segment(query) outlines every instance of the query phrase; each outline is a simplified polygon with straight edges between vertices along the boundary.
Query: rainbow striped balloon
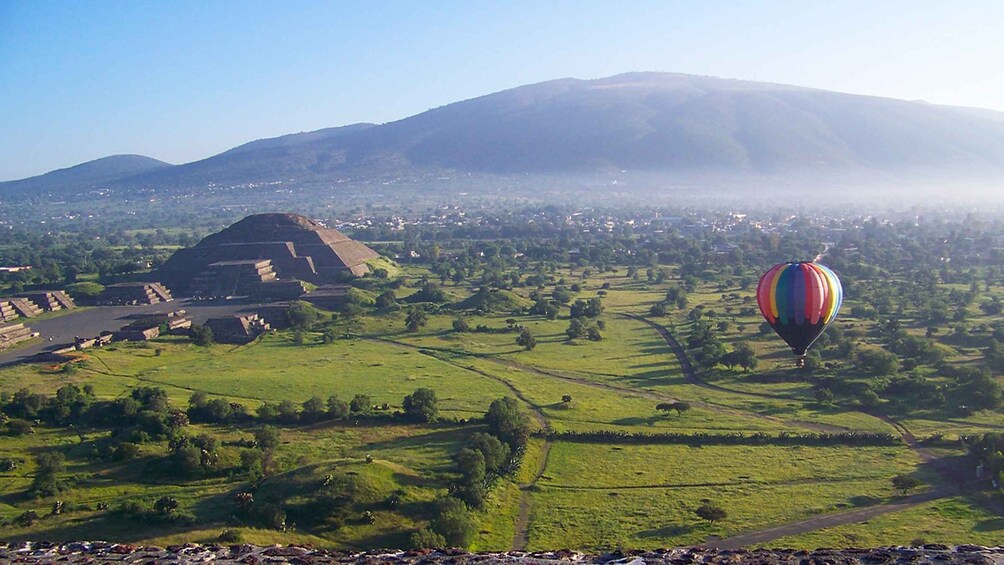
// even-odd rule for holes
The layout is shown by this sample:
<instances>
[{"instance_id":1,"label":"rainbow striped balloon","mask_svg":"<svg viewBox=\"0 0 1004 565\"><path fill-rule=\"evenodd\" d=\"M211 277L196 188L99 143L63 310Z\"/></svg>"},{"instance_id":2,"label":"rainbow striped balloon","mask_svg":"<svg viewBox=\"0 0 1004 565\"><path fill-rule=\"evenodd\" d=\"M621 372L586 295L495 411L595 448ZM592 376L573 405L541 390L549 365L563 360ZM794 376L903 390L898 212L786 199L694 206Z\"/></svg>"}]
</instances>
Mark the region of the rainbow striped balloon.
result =
<instances>
[{"instance_id":1,"label":"rainbow striped balloon","mask_svg":"<svg viewBox=\"0 0 1004 565\"><path fill-rule=\"evenodd\" d=\"M761 278L757 287L756 299L762 315L774 330L792 349L801 359L811 345L835 318L841 306L843 293L841 283L832 270L815 262L790 262L772 266Z\"/></svg>"}]
</instances>

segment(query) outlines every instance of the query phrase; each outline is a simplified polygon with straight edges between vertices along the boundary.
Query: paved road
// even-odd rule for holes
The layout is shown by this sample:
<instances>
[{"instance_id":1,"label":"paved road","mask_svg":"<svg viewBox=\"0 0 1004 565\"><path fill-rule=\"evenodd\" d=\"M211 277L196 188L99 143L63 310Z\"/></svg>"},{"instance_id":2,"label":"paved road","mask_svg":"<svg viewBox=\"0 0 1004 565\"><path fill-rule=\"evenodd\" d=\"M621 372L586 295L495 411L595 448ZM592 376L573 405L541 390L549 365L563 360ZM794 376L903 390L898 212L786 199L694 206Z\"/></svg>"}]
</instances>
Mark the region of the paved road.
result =
<instances>
[{"instance_id":1,"label":"paved road","mask_svg":"<svg viewBox=\"0 0 1004 565\"><path fill-rule=\"evenodd\" d=\"M185 310L194 323L200 324L212 317L225 316L254 310L259 305L235 302L174 300L170 302L151 305L131 306L105 306L76 311L62 316L40 320L28 318L19 318L15 323L22 323L41 334L41 340L13 350L0 353L0 365L7 365L21 362L34 355L49 350L56 349L73 344L75 336L88 337L95 337L103 331L115 331L126 325L138 316L169 312L181 309Z\"/></svg>"}]
</instances>

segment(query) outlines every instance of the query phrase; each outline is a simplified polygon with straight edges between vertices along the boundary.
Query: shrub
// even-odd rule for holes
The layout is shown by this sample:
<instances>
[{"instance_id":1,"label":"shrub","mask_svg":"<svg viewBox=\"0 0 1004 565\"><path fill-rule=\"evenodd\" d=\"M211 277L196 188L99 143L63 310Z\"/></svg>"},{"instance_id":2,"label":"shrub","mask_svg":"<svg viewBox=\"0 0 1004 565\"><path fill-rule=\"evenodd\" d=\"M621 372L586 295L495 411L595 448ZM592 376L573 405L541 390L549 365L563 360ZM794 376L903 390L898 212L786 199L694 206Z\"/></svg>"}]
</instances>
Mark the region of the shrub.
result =
<instances>
[{"instance_id":1,"label":"shrub","mask_svg":"<svg viewBox=\"0 0 1004 565\"><path fill-rule=\"evenodd\" d=\"M225 543L230 543L235 544L243 542L243 537L240 531L230 529L226 529L218 536L218 540Z\"/></svg>"},{"instance_id":2,"label":"shrub","mask_svg":"<svg viewBox=\"0 0 1004 565\"><path fill-rule=\"evenodd\" d=\"M445 548L447 544L446 539L441 535L427 528L422 529L412 533L409 539L410 546L414 549L432 549Z\"/></svg>"},{"instance_id":3,"label":"shrub","mask_svg":"<svg viewBox=\"0 0 1004 565\"><path fill-rule=\"evenodd\" d=\"M372 412L372 399L368 395L356 394L350 402L350 410L352 414L367 416Z\"/></svg>"},{"instance_id":4,"label":"shrub","mask_svg":"<svg viewBox=\"0 0 1004 565\"><path fill-rule=\"evenodd\" d=\"M717 521L724 520L727 516L727 512L722 508L711 503L705 503L695 510L696 515L712 524Z\"/></svg>"},{"instance_id":5,"label":"shrub","mask_svg":"<svg viewBox=\"0 0 1004 565\"><path fill-rule=\"evenodd\" d=\"M199 346L209 346L214 340L212 329L206 326L196 325L192 325L190 330L192 342Z\"/></svg>"}]
</instances>

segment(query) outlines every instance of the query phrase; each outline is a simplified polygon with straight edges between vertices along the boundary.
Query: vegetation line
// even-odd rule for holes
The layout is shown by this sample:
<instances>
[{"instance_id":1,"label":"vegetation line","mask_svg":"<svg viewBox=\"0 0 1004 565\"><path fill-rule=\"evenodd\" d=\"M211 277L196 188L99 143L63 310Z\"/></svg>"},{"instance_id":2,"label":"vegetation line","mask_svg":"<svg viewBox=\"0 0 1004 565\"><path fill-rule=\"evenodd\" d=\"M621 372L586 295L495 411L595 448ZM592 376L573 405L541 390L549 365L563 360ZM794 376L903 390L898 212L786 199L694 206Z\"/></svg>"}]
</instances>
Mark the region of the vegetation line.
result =
<instances>
[{"instance_id":1,"label":"vegetation line","mask_svg":"<svg viewBox=\"0 0 1004 565\"><path fill-rule=\"evenodd\" d=\"M835 478L808 478L777 481L729 481L690 483L670 483L639 485L627 485L605 486L545 484L543 488L570 490L598 490L602 491L611 490L672 489L747 486L785 486L823 484L864 482L888 478L884 475L866 476Z\"/></svg>"}]
</instances>

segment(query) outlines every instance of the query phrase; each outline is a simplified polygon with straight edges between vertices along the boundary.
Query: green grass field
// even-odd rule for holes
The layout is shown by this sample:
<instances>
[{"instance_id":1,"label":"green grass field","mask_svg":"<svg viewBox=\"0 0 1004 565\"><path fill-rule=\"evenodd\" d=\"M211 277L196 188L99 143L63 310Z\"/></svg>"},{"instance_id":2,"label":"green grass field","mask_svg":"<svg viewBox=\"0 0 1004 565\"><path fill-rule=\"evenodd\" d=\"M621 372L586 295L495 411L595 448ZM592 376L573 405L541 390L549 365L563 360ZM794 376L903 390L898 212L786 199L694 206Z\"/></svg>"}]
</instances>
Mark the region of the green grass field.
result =
<instances>
[{"instance_id":1,"label":"green grass field","mask_svg":"<svg viewBox=\"0 0 1004 565\"><path fill-rule=\"evenodd\" d=\"M516 397L535 423L556 431L648 433L897 432L888 422L854 408L819 404L811 382L790 377L790 356L772 336L757 334L755 317L737 314L750 303L707 285L690 294L691 305L704 304L732 324L722 337L726 343L751 342L762 364L751 374L719 367L699 375L711 388L687 380L675 355L651 325L619 314L644 315L674 281L659 285L605 272L582 280L578 270L572 279L584 286L575 298L591 298L605 282L602 341L567 340L568 308L555 320L506 312L476 314L442 310L415 333L404 330L405 311L367 311L352 322L341 318L333 327L352 336L323 345L319 327L298 346L288 331L268 335L251 345L198 347L179 337L88 351L72 372L58 366L24 365L0 368L0 393L9 395L23 388L49 394L68 383L92 385L98 398L120 398L139 386L163 387L174 407L184 408L195 391L257 408L261 403L363 395L399 411L404 396L423 386L436 391L441 416L453 420L479 418L495 398ZM247 478L236 471L242 450L232 442L251 439L252 425L194 425L189 433L208 433L222 442L220 468L231 470L192 480L170 475L160 467L169 447L165 441L142 444L138 460L112 464L90 454L109 429L73 430L36 426L37 434L3 438L3 455L19 463L14 471L0 473L0 521L9 523L4 539L111 539L141 543L210 542L224 529L238 529L246 541L351 548L404 546L410 534L431 521L430 502L446 494L455 477L452 457L482 424L410 424L389 418L367 421L350 420L284 426L272 476L258 487L293 506L308 499L329 474L352 477L355 503L337 520L279 531L235 522L233 495L249 487ZM518 534L521 507L529 505L526 533L530 549L660 547L704 542L710 535L727 536L833 512L895 500L890 478L904 473L918 476L932 489L943 481L909 447L707 446L551 443L541 478L535 479L545 457L545 441L532 438L518 472L495 482L483 509L475 512L474 550L509 550ZM770 546L865 545L924 541L989 543L1004 534L1004 523L979 503L956 496L859 523L773 541ZM70 509L27 526L10 524L28 509L46 516L55 500L29 496L36 453L54 450L66 453L69 489L59 497ZM917 436L1004 430L1000 413L982 412L967 416L915 412L898 419ZM131 499L148 505L161 496L174 496L194 523L135 523L109 510ZM516 333L454 332L451 323L461 314L471 325L502 329L510 318L531 330L538 344L531 352L515 345ZM654 319L683 341L690 327L685 309ZM707 500L723 507L729 516L716 524L704 523L693 510ZM425 270L386 263L392 277L401 272L415 286ZM685 413L657 411L657 404L679 400L691 403ZM469 283L445 287L459 301L475 292ZM530 289L515 288L512 302L529 305ZM959 350L952 362L970 362L975 354ZM384 505L392 493L401 500L398 507ZM849 318L847 323L870 328L869 321ZM400 298L416 291L408 286L395 291ZM960 456L960 449L944 448L942 455Z\"/></svg>"}]
</instances>

